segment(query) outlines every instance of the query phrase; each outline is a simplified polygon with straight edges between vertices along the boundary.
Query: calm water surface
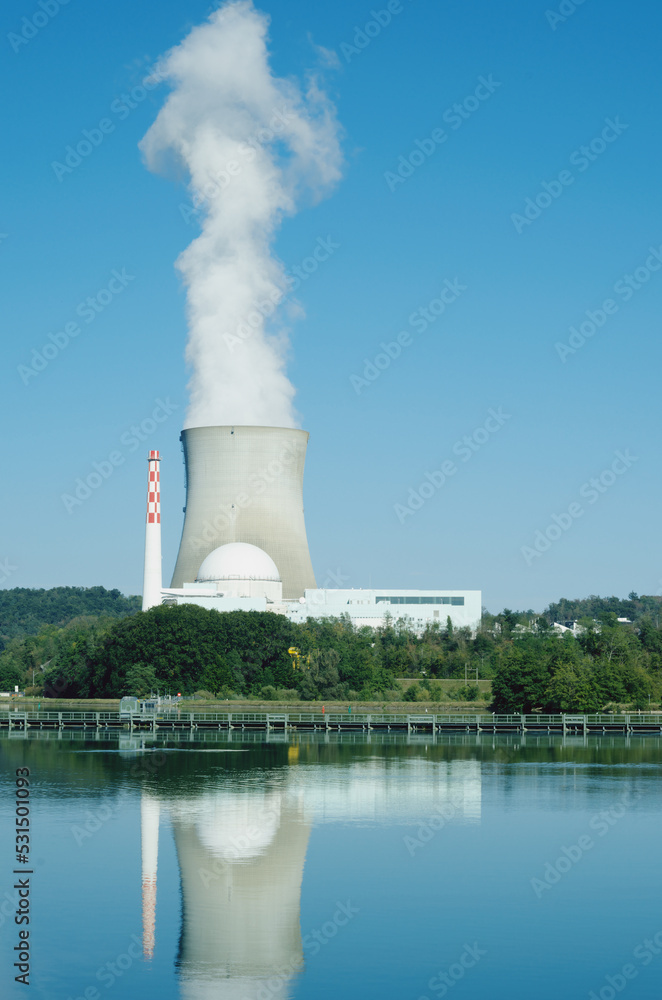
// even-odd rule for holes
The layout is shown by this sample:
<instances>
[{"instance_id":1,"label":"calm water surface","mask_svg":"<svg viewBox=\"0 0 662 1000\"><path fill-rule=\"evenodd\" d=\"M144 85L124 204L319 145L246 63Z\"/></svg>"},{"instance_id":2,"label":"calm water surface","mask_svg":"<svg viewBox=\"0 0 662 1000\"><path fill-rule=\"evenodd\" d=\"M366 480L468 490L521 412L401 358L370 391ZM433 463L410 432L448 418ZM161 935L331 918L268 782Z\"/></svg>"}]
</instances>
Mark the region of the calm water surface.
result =
<instances>
[{"instance_id":1,"label":"calm water surface","mask_svg":"<svg viewBox=\"0 0 662 1000\"><path fill-rule=\"evenodd\" d=\"M662 997L661 739L450 736L407 743L406 738L316 740L229 742L223 734L208 734L204 742L147 741L138 737L89 739L48 733L0 739L3 791L0 830L2 996L207 1000L279 1000L336 997L394 1000L493 998L657 998ZM16 908L13 792L16 768L29 766L31 786L30 987L15 983Z\"/></svg>"}]
</instances>

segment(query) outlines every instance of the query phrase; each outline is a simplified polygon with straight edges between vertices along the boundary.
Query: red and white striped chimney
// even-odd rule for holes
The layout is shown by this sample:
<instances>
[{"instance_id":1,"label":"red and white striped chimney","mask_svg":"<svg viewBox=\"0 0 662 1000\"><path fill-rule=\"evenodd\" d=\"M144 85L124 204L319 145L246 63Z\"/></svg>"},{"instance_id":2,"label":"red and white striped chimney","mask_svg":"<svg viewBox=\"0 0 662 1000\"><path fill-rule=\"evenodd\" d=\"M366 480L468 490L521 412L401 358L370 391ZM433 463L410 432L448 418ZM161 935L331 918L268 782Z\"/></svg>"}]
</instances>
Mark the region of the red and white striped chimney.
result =
<instances>
[{"instance_id":1,"label":"red and white striped chimney","mask_svg":"<svg viewBox=\"0 0 662 1000\"><path fill-rule=\"evenodd\" d=\"M162 593L161 529L160 498L160 456L159 451L148 451L148 483L144 570L143 595L142 610L145 611L161 604Z\"/></svg>"}]
</instances>

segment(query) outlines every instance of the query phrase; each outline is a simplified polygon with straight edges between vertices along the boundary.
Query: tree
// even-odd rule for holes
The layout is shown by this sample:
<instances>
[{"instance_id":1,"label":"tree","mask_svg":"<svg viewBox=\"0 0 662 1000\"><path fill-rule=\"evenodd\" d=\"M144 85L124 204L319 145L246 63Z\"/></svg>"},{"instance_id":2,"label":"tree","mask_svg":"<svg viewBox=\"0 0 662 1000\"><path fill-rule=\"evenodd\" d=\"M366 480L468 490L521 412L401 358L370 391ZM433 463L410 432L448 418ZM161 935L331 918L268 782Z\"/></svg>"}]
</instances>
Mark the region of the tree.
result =
<instances>
[{"instance_id":1,"label":"tree","mask_svg":"<svg viewBox=\"0 0 662 1000\"><path fill-rule=\"evenodd\" d=\"M571 713L576 712L587 713L600 711L601 703L591 670L584 664L577 665L568 663L562 663L551 678L544 696L546 711L558 713Z\"/></svg>"},{"instance_id":2,"label":"tree","mask_svg":"<svg viewBox=\"0 0 662 1000\"><path fill-rule=\"evenodd\" d=\"M507 714L520 713L529 713L544 704L546 691L550 680L550 675L544 643L536 637L527 635L506 649L496 669L492 687L493 695L492 707L495 712Z\"/></svg>"},{"instance_id":3,"label":"tree","mask_svg":"<svg viewBox=\"0 0 662 1000\"><path fill-rule=\"evenodd\" d=\"M206 666L202 674L201 681L202 687L217 697L223 689L229 686L232 682L232 672L226 662L220 655L216 655L212 661Z\"/></svg>"},{"instance_id":4,"label":"tree","mask_svg":"<svg viewBox=\"0 0 662 1000\"><path fill-rule=\"evenodd\" d=\"M143 663L135 663L128 669L126 678L125 689L125 694L141 698L151 694L156 690L157 684L156 673L153 666Z\"/></svg>"}]
</instances>

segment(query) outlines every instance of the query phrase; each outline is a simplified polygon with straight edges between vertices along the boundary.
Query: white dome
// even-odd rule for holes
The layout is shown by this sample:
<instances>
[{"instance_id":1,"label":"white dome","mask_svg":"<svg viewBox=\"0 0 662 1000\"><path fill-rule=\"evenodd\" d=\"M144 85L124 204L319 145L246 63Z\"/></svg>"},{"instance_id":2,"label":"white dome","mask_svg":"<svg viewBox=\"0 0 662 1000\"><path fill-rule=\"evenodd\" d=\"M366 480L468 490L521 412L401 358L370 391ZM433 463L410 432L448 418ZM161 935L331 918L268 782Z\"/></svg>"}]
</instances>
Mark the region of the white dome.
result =
<instances>
[{"instance_id":1,"label":"white dome","mask_svg":"<svg viewBox=\"0 0 662 1000\"><path fill-rule=\"evenodd\" d=\"M233 580L249 580L273 582L281 582L277 566L268 554L258 547L248 543L234 542L220 546L211 552L204 560L198 572L196 582L217 582Z\"/></svg>"}]
</instances>

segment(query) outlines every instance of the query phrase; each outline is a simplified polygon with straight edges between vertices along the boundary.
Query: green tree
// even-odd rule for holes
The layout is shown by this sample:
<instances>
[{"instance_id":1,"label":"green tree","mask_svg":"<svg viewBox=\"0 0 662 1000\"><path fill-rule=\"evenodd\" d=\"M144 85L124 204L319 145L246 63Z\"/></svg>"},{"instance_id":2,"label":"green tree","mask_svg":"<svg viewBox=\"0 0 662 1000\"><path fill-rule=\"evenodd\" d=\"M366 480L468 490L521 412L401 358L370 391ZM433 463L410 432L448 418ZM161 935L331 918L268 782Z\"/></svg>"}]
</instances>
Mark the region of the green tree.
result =
<instances>
[{"instance_id":1,"label":"green tree","mask_svg":"<svg viewBox=\"0 0 662 1000\"><path fill-rule=\"evenodd\" d=\"M152 665L143 663L135 663L128 668L126 679L124 693L133 696L140 698L147 696L156 691L157 685L156 673Z\"/></svg>"}]
</instances>

